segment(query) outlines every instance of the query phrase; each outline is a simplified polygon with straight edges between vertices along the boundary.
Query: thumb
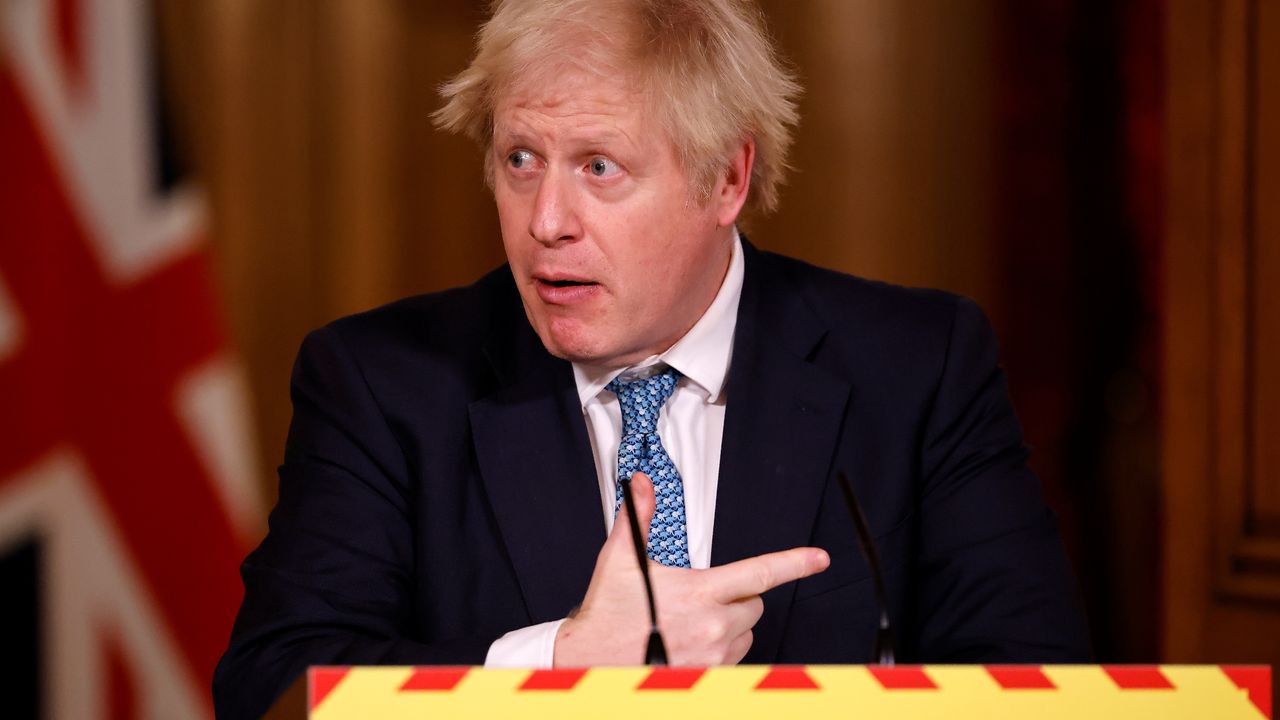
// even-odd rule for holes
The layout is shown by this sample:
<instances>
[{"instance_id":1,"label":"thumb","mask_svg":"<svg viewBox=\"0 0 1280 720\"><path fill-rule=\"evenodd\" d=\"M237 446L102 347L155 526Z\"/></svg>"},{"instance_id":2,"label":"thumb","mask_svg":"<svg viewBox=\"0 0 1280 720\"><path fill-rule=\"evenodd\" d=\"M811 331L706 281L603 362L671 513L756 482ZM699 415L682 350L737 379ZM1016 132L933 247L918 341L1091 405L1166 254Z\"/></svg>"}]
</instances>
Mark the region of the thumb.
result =
<instances>
[{"instance_id":1,"label":"thumb","mask_svg":"<svg viewBox=\"0 0 1280 720\"><path fill-rule=\"evenodd\" d=\"M634 502L640 533L641 545L647 546L650 525L655 507L654 490L650 479L644 472L637 472L632 475L630 483L631 489L630 497ZM627 515L627 495L624 486L623 493L623 503L619 507L609 539L609 543L621 545L627 548L627 552L634 554L632 546L631 525Z\"/></svg>"}]
</instances>

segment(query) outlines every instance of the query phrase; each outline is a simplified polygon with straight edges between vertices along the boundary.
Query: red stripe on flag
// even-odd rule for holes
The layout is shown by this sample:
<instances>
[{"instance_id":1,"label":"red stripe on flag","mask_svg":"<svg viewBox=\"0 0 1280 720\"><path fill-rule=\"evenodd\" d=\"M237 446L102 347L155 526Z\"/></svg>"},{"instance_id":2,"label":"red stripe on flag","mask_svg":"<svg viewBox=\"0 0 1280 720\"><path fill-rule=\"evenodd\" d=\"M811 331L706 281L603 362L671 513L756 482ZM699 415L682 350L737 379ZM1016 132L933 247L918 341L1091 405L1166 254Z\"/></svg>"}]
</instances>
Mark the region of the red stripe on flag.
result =
<instances>
[{"instance_id":1,"label":"red stripe on flag","mask_svg":"<svg viewBox=\"0 0 1280 720\"><path fill-rule=\"evenodd\" d=\"M1267 666L1221 666L1222 672L1239 688L1247 691L1248 698L1268 720L1272 719L1272 685L1271 668Z\"/></svg>"},{"instance_id":2,"label":"red stripe on flag","mask_svg":"<svg viewBox=\"0 0 1280 720\"><path fill-rule=\"evenodd\" d=\"M1174 687L1159 669L1154 666L1125 666L1103 665L1103 669L1111 678L1121 690L1147 689L1172 690Z\"/></svg>"},{"instance_id":3,"label":"red stripe on flag","mask_svg":"<svg viewBox=\"0 0 1280 720\"><path fill-rule=\"evenodd\" d=\"M120 641L108 630L102 644L105 650L108 671L105 676L107 685L103 690L103 696L108 698L109 718L113 720L134 720L138 715L137 690L136 679L123 652Z\"/></svg>"},{"instance_id":4,"label":"red stripe on flag","mask_svg":"<svg viewBox=\"0 0 1280 720\"><path fill-rule=\"evenodd\" d=\"M1056 687L1039 666L1021 665L1014 666L986 666L987 671L998 684L1004 689L1056 689Z\"/></svg>"},{"instance_id":5,"label":"red stripe on flag","mask_svg":"<svg viewBox=\"0 0 1280 720\"><path fill-rule=\"evenodd\" d=\"M308 710L313 712L348 674L349 668L314 667L309 670L308 685Z\"/></svg>"},{"instance_id":6,"label":"red stripe on flag","mask_svg":"<svg viewBox=\"0 0 1280 720\"><path fill-rule=\"evenodd\" d=\"M452 691L469 671L469 668L461 667L424 667L415 669L411 675L399 689L401 692L408 691Z\"/></svg>"},{"instance_id":7,"label":"red stripe on flag","mask_svg":"<svg viewBox=\"0 0 1280 720\"><path fill-rule=\"evenodd\" d=\"M936 685L920 666L896 666L892 667L876 666L868 666L869 671L885 689L893 690L906 689L937 689Z\"/></svg>"},{"instance_id":8,"label":"red stripe on flag","mask_svg":"<svg viewBox=\"0 0 1280 720\"><path fill-rule=\"evenodd\" d=\"M522 691L527 690L572 690L586 673L587 669L552 669L550 670L536 670L531 673L518 689Z\"/></svg>"},{"instance_id":9,"label":"red stripe on flag","mask_svg":"<svg viewBox=\"0 0 1280 720\"><path fill-rule=\"evenodd\" d=\"M755 689L760 690L816 690L820 688L803 667L787 666L772 667L769 672L757 685Z\"/></svg>"},{"instance_id":10,"label":"red stripe on flag","mask_svg":"<svg viewBox=\"0 0 1280 720\"><path fill-rule=\"evenodd\" d=\"M637 688L639 690L687 690L692 688L705 673L705 668L684 668L658 667L653 670Z\"/></svg>"}]
</instances>

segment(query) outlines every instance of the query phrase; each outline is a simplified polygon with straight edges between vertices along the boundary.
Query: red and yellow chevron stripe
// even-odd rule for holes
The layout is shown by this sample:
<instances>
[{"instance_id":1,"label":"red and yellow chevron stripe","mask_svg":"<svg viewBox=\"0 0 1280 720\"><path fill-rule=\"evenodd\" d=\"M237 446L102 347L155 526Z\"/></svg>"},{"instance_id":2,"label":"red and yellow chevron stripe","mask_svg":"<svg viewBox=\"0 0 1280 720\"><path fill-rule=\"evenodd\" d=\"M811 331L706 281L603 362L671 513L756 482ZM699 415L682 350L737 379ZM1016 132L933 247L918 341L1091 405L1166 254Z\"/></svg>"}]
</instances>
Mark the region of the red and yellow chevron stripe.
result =
<instances>
[{"instance_id":1,"label":"red and yellow chevron stripe","mask_svg":"<svg viewBox=\"0 0 1280 720\"><path fill-rule=\"evenodd\" d=\"M847 716L852 708L862 717L963 718L1083 718L1239 718L1252 720L1271 719L1271 670L1265 666L925 666L874 667L870 666L747 666L706 668L605 668L585 670L494 670L446 667L312 668L308 678L309 717L319 720L345 720L349 718L543 718L572 719L682 717L750 719L762 718Z\"/></svg>"}]
</instances>

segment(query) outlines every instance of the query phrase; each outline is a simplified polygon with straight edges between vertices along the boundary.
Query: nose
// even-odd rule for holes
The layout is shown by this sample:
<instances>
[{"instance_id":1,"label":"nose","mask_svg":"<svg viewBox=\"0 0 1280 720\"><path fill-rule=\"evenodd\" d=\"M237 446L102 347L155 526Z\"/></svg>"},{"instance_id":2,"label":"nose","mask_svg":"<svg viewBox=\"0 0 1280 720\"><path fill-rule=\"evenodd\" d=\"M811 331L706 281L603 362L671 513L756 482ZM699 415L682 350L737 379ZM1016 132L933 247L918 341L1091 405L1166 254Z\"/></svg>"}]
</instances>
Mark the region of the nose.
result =
<instances>
[{"instance_id":1,"label":"nose","mask_svg":"<svg viewBox=\"0 0 1280 720\"><path fill-rule=\"evenodd\" d=\"M581 235L581 230L573 181L571 177L564 177L562 173L551 169L542 175L534 201L533 211L530 219L529 234L540 243L548 247L578 239Z\"/></svg>"}]
</instances>

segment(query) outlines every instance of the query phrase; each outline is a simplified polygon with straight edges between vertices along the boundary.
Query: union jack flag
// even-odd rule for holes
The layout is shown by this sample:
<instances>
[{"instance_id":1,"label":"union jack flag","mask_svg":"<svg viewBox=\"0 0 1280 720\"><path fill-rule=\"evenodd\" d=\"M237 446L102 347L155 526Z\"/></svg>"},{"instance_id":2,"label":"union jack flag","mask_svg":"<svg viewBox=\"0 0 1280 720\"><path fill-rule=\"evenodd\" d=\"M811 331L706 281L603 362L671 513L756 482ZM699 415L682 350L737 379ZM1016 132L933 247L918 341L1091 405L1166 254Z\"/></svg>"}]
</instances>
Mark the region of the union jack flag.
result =
<instances>
[{"instance_id":1,"label":"union jack flag","mask_svg":"<svg viewBox=\"0 0 1280 720\"><path fill-rule=\"evenodd\" d=\"M212 715L208 685L240 599L235 567L260 534L263 513L253 466L242 374L228 347L205 248L202 195L174 170L164 147L149 3L140 0L0 0L0 677L0 717L201 719Z\"/></svg>"}]
</instances>

